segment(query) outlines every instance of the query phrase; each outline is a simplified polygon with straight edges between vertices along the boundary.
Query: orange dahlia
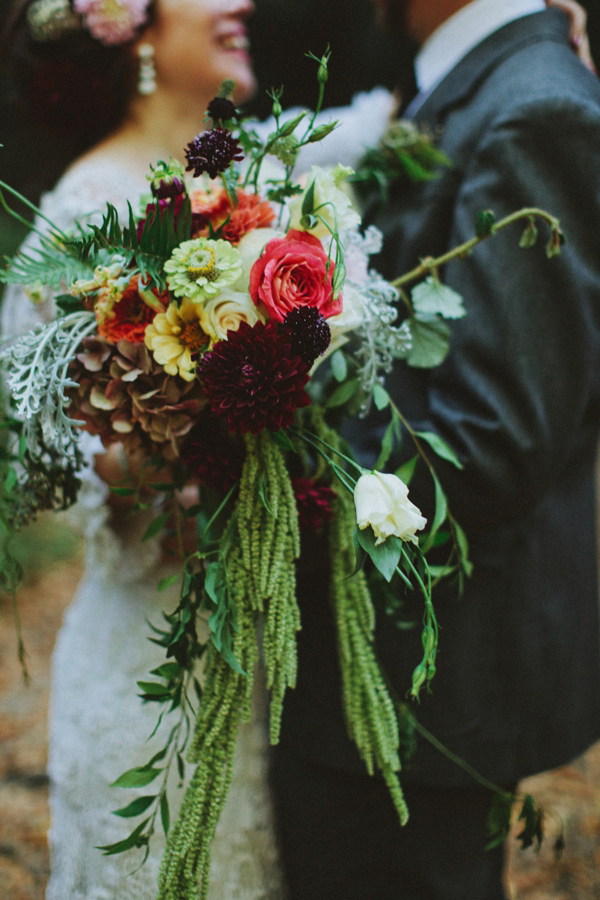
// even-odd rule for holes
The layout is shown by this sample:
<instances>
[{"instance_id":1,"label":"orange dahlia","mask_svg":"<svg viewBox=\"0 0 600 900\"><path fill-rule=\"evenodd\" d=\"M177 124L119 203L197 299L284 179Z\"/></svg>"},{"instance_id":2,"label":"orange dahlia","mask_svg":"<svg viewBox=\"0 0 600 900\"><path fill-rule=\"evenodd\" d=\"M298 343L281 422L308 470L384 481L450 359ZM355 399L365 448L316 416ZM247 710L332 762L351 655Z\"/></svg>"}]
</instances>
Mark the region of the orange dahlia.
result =
<instances>
[{"instance_id":1,"label":"orange dahlia","mask_svg":"<svg viewBox=\"0 0 600 900\"><path fill-rule=\"evenodd\" d=\"M211 232L236 245L244 235L257 228L268 227L275 218L275 213L270 204L256 194L250 194L240 189L237 192L237 205L233 208L226 192L222 190L214 192L194 191L191 196L193 213L202 216L207 223L206 227L198 232L197 236L209 236Z\"/></svg>"},{"instance_id":2,"label":"orange dahlia","mask_svg":"<svg viewBox=\"0 0 600 900\"><path fill-rule=\"evenodd\" d=\"M118 301L114 304L111 313L101 318L98 324L98 331L101 337L114 344L121 340L125 340L131 343L144 343L145 329L153 320L157 313L167 306L169 301L169 296L168 292L159 293L156 288L149 290L142 287L140 291L139 275L135 275L130 279L129 284Z\"/></svg>"}]
</instances>

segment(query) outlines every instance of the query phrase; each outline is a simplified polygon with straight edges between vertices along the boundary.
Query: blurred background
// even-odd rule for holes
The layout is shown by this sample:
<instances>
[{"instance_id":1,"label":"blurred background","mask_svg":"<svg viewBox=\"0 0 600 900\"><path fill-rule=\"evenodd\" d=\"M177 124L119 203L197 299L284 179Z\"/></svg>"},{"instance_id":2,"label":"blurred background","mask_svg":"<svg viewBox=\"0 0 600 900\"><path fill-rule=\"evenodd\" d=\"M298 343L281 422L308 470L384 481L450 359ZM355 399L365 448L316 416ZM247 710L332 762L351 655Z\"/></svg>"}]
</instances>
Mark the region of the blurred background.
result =
<instances>
[{"instance_id":1,"label":"blurred background","mask_svg":"<svg viewBox=\"0 0 600 900\"><path fill-rule=\"evenodd\" d=\"M43 900L48 870L47 831L46 727L50 658L55 634L81 572L81 542L57 517L43 517L20 536L16 550L26 573L19 604L31 683L25 688L17 656L12 597L0 594L0 854L0 899L5 900ZM269 116L271 105L266 89L284 87L283 106L314 106L317 94L316 64L305 56L309 52L319 56L331 47L330 75L325 94L326 106L338 106L349 102L354 94L377 85L399 86L406 97L413 92L412 63L414 48L409 40L393 40L376 27L370 0L255 0L257 10L249 25L259 89L248 111L262 118ZM531 780L525 785L547 809L548 839L539 853L521 852L517 841L511 841L506 875L511 900L589 900L600 897L600 747L596 746L573 765ZM26 119L15 104L10 82L0 75L0 176L34 202L51 187L74 155L74 149L62 135L42 133L39 123ZM0 210L0 256L14 253L24 236L25 230ZM585 0L593 53L600 62L600 0ZM567 844L561 859L555 857L552 843L563 825ZM3 20L12 3L0 0L0 16Z\"/></svg>"}]
</instances>

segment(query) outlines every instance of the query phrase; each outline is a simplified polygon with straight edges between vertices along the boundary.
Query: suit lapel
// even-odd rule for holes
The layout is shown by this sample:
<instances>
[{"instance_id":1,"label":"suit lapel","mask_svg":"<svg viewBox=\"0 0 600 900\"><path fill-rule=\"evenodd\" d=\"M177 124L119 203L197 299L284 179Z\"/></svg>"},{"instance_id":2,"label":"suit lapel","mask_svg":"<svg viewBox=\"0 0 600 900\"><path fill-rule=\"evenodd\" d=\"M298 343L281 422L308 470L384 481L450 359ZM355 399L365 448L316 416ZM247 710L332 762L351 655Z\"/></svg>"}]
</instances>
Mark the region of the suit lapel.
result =
<instances>
[{"instance_id":1,"label":"suit lapel","mask_svg":"<svg viewBox=\"0 0 600 900\"><path fill-rule=\"evenodd\" d=\"M563 13L557 9L549 9L513 21L504 26L478 45L463 58L429 95L415 114L415 121L433 124L441 120L449 109L469 100L489 74L507 58L516 52L532 44L548 40L563 43L568 42L568 23Z\"/></svg>"}]
</instances>

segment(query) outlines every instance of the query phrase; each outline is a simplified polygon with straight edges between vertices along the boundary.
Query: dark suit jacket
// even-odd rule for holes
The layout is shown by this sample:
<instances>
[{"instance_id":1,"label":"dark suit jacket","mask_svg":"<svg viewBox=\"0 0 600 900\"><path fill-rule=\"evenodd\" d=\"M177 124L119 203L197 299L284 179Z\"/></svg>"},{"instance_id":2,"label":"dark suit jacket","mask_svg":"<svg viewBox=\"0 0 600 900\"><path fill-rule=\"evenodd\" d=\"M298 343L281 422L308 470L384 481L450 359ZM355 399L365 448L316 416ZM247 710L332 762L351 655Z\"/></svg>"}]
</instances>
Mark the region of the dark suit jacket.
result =
<instances>
[{"instance_id":1,"label":"dark suit jacket","mask_svg":"<svg viewBox=\"0 0 600 900\"><path fill-rule=\"evenodd\" d=\"M384 251L375 265L387 278L406 272L424 255L441 253L472 236L478 211L491 208L498 218L523 206L539 206L560 217L567 240L561 257L548 260L543 249L548 235L542 225L536 248L518 249L521 227L515 226L479 246L469 259L447 265L442 279L463 295L468 316L453 324L452 347L447 361L436 370L410 370L400 362L386 384L402 410L417 427L438 431L465 463L462 472L445 463L437 466L452 509L470 539L474 572L461 599L450 585L433 593L441 627L438 667L431 691L415 710L420 721L444 743L495 782L506 782L564 763L600 737L600 674L597 606L594 470L600 420L600 83L583 68L569 47L563 14L552 9L508 24L469 53L432 93L415 118L437 132L453 164L438 180L416 185L399 184L385 210L373 219L385 233ZM345 735L335 659L335 639L314 547L315 566L299 572L303 618L298 689L287 696L282 741L323 762L348 768L360 764ZM401 632L383 617L377 632L382 661L396 689L404 696L421 653L418 629ZM423 742L404 778L446 783L461 783L467 776ZM355 424L348 434L365 465L374 463L383 429L376 415ZM411 486L411 500L427 508L427 485L417 479ZM413 613L418 622L421 610L417 600Z\"/></svg>"}]
</instances>

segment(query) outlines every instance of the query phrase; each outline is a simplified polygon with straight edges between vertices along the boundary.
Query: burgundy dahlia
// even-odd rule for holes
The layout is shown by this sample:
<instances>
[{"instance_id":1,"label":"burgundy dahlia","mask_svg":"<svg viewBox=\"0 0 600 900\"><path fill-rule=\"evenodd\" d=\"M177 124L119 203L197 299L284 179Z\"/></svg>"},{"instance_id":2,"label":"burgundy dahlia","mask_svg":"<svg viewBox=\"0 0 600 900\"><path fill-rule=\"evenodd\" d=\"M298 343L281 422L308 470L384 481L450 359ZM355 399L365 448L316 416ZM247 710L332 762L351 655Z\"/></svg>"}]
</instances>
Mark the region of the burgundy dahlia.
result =
<instances>
[{"instance_id":1,"label":"burgundy dahlia","mask_svg":"<svg viewBox=\"0 0 600 900\"><path fill-rule=\"evenodd\" d=\"M221 420L216 419L209 411L203 410L194 426L186 437L181 450L181 459L193 476L210 489L225 493L240 479L245 455L241 439L228 433Z\"/></svg>"},{"instance_id":2,"label":"burgundy dahlia","mask_svg":"<svg viewBox=\"0 0 600 900\"><path fill-rule=\"evenodd\" d=\"M328 348L331 338L331 330L323 314L315 307L299 306L289 312L284 319L284 326L290 329L292 352L300 356L310 367L316 358L322 355Z\"/></svg>"},{"instance_id":3,"label":"burgundy dahlia","mask_svg":"<svg viewBox=\"0 0 600 900\"><path fill-rule=\"evenodd\" d=\"M289 335L284 332L280 333L276 322L270 321L266 324L258 322L253 327L243 321L237 331L229 331L227 340L218 341L211 351L207 352L199 363L197 372L214 414L226 418L229 430L256 434L265 429L276 431L293 423L294 410L310 404L310 399L303 387L309 378L307 365L301 358L292 354Z\"/></svg>"},{"instance_id":4,"label":"burgundy dahlia","mask_svg":"<svg viewBox=\"0 0 600 900\"><path fill-rule=\"evenodd\" d=\"M333 504L336 498L335 492L330 486L316 482L311 478L296 477L291 480L296 502L300 526L317 532L321 531L324 525L333 519Z\"/></svg>"},{"instance_id":5,"label":"burgundy dahlia","mask_svg":"<svg viewBox=\"0 0 600 900\"><path fill-rule=\"evenodd\" d=\"M213 179L223 172L227 170L233 161L241 161L244 157L238 140L227 130L220 127L215 128L198 134L188 145L185 152L188 163L186 171L194 170L194 178L206 172Z\"/></svg>"},{"instance_id":6,"label":"burgundy dahlia","mask_svg":"<svg viewBox=\"0 0 600 900\"><path fill-rule=\"evenodd\" d=\"M208 105L207 110L208 116L215 122L223 122L235 118L237 114L236 108L233 102L229 99L225 97L215 97Z\"/></svg>"}]
</instances>

